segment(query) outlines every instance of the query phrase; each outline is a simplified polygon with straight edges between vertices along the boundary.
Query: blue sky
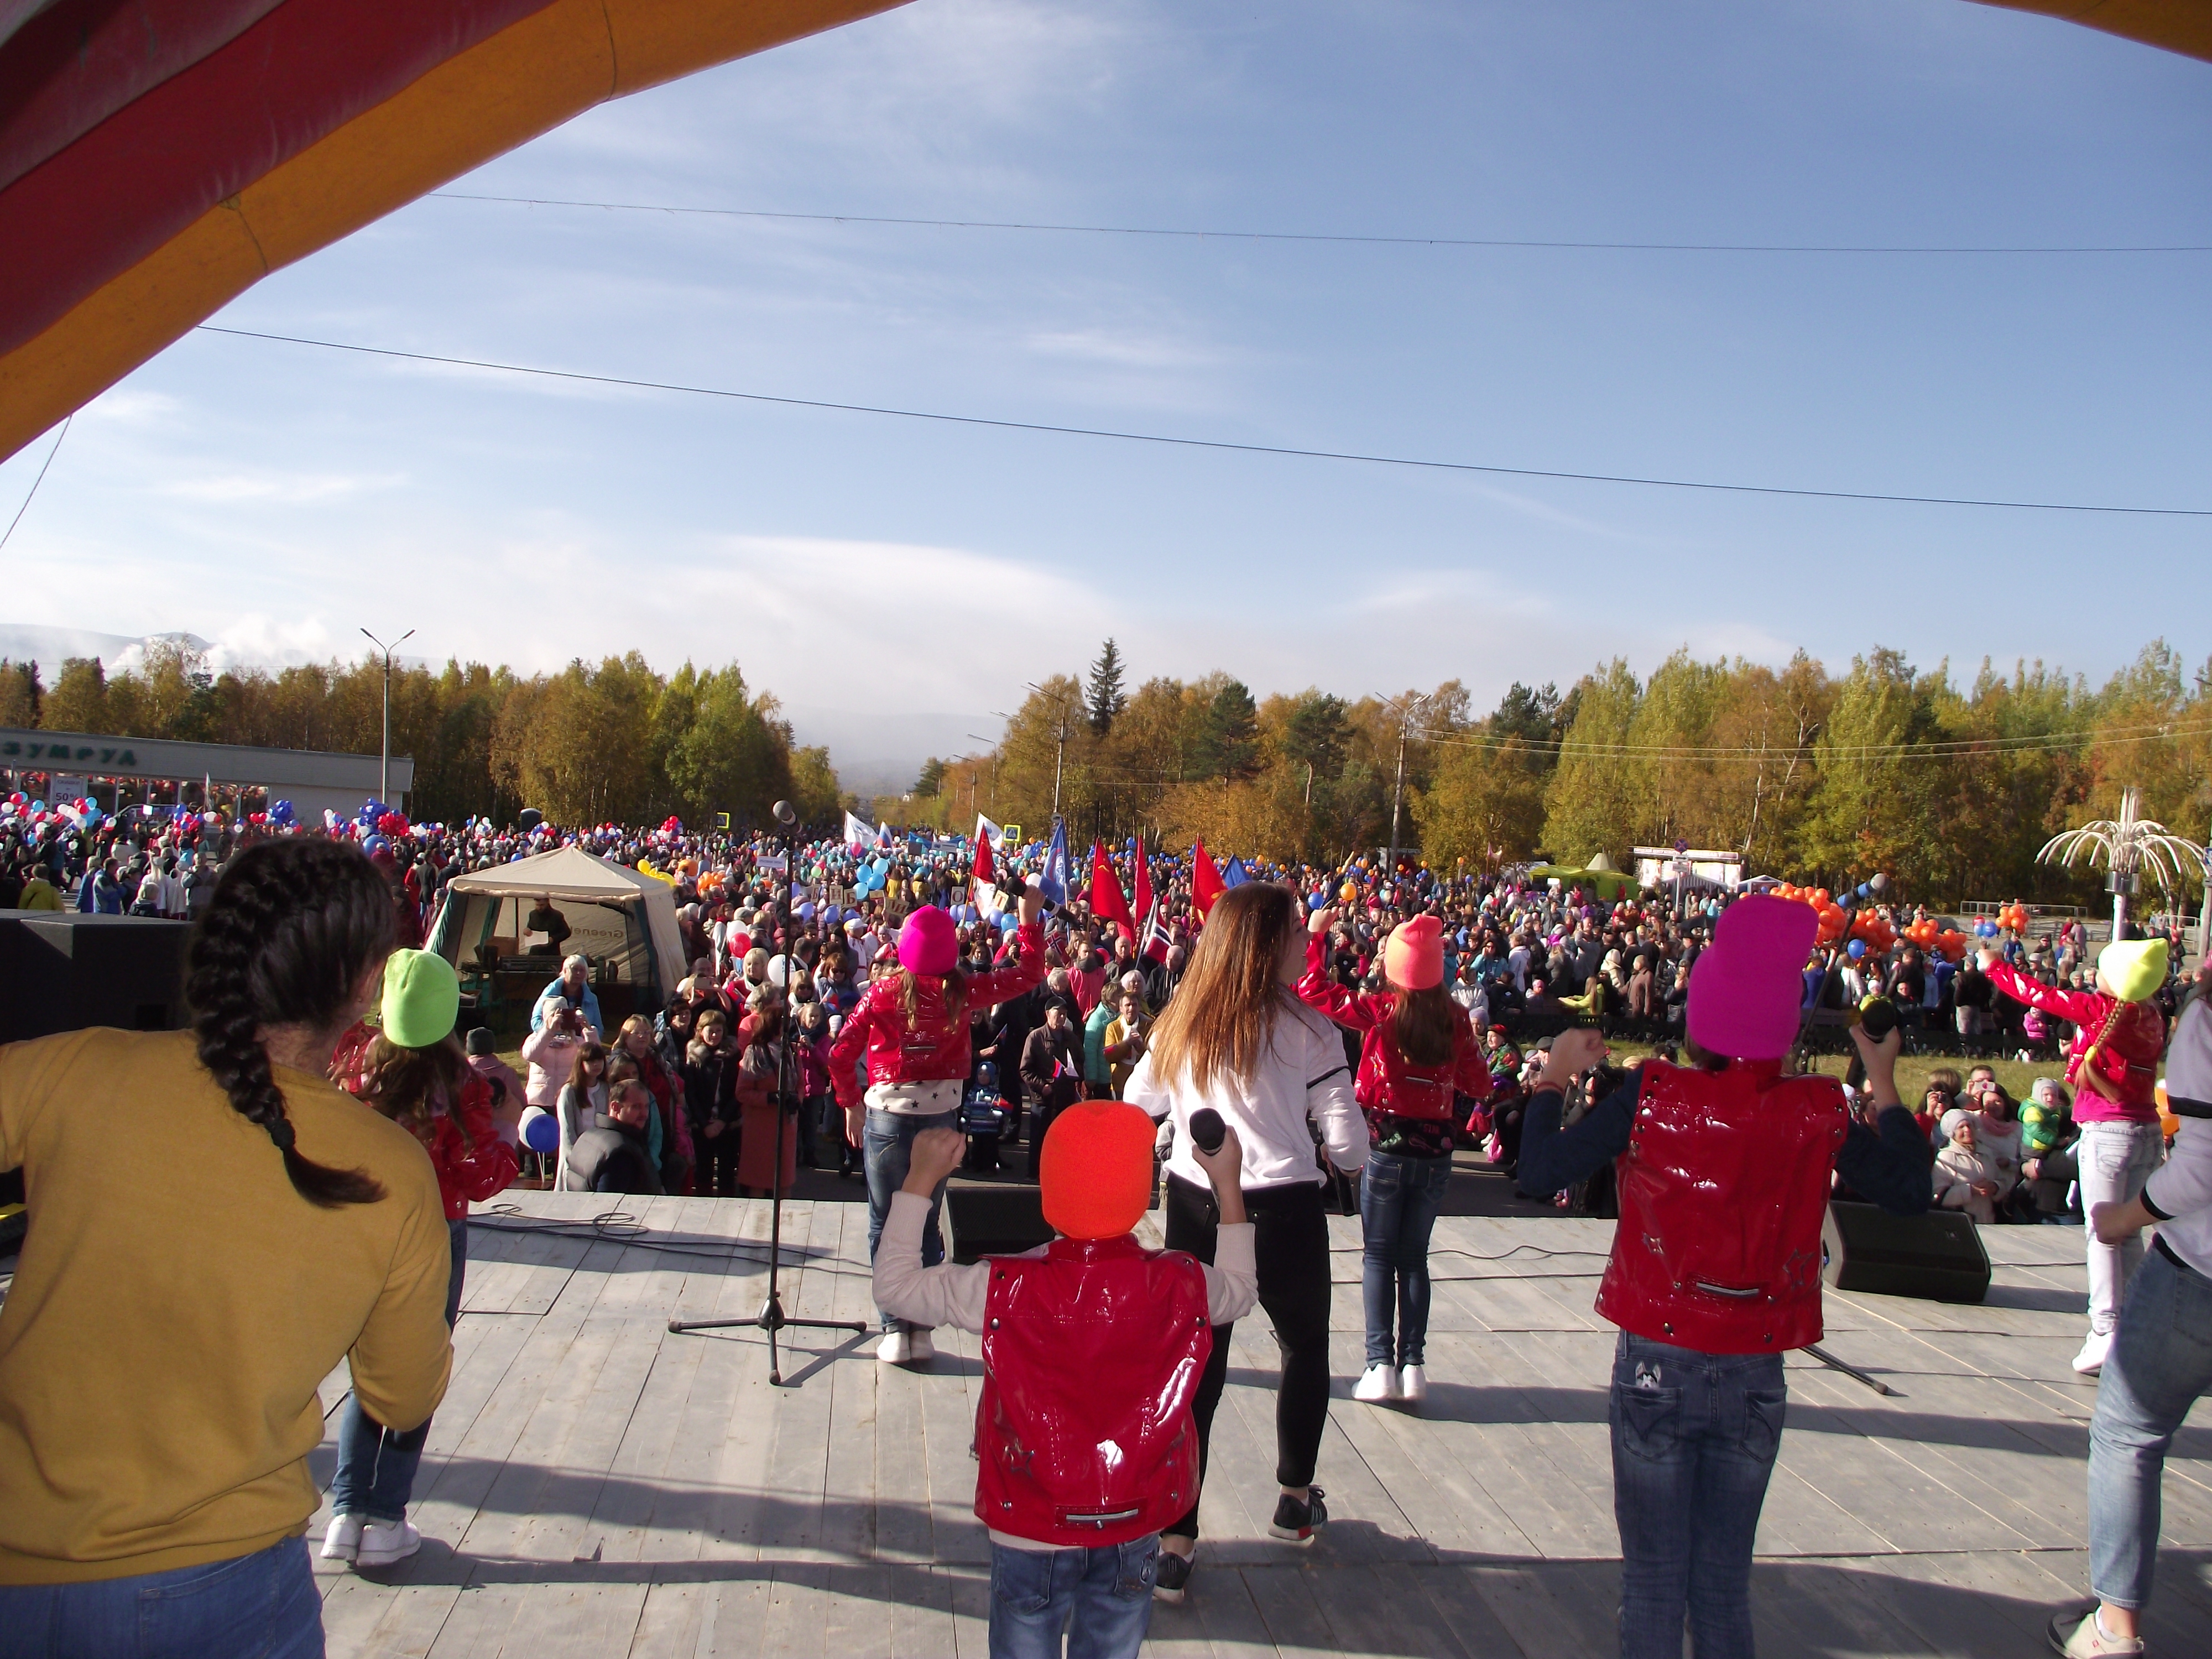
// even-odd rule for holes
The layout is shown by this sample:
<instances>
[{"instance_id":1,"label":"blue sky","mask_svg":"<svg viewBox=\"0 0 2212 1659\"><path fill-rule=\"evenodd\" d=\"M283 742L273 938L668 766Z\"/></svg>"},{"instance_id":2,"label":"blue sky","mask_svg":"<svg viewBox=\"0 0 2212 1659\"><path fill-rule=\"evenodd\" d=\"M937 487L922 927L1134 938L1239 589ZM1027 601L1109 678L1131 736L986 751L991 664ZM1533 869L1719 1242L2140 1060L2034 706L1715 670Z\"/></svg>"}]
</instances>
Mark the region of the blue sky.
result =
<instances>
[{"instance_id":1,"label":"blue sky","mask_svg":"<svg viewBox=\"0 0 2212 1659\"><path fill-rule=\"evenodd\" d=\"M0 621L136 633L182 628L262 661L348 652L356 626L416 632L422 651L543 667L636 647L659 665L736 659L857 769L959 744L1041 673L1079 665L1113 632L1139 676L1231 669L1263 692L1317 683L1350 696L1461 677L1486 705L1514 678L1566 682L1616 652L1645 671L1676 646L1778 661L1801 644L1837 665L1877 641L1927 663L2042 658L2100 678L2159 632L2200 658L2212 602L2211 522L1729 496L1160 449L532 380L193 335L87 409L1 563L14 591ZM245 329L830 400L1512 465L1910 493L2212 506L2212 255L1902 258L1316 246L678 217L429 199L267 281L216 319ZM897 12L599 109L451 187L492 194L830 213L1368 234L1613 240L1923 244L2212 243L2212 67L2050 21L1949 0L1575 0L1241 6L1149 0L920 0ZM46 449L43 440L0 468L0 510L12 512Z\"/></svg>"}]
</instances>

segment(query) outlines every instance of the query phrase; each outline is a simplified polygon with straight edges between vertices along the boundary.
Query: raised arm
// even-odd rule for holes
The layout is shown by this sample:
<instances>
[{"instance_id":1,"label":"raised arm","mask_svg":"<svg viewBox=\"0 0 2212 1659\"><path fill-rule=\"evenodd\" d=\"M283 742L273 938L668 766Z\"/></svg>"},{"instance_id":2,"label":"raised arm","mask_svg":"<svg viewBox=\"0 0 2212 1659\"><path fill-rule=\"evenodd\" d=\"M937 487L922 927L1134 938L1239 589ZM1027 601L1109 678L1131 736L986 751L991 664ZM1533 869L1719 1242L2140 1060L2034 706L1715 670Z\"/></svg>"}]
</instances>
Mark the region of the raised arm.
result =
<instances>
[{"instance_id":1,"label":"raised arm","mask_svg":"<svg viewBox=\"0 0 2212 1659\"><path fill-rule=\"evenodd\" d=\"M1310 934L1305 971L1296 984L1296 993L1302 1001L1335 1023L1363 1033L1373 1028L1390 1006L1388 998L1364 995L1334 981L1327 975L1327 935L1325 927ZM1316 920L1325 920L1331 912L1316 912Z\"/></svg>"},{"instance_id":2,"label":"raised arm","mask_svg":"<svg viewBox=\"0 0 2212 1659\"><path fill-rule=\"evenodd\" d=\"M1990 951L1981 953L1982 969L1995 988L2013 1000L2083 1026L2098 1024L2103 1017L2102 1000L2095 995L2064 990L2038 982Z\"/></svg>"},{"instance_id":3,"label":"raised arm","mask_svg":"<svg viewBox=\"0 0 2212 1659\"><path fill-rule=\"evenodd\" d=\"M980 975L969 981L969 995L971 1000L997 1003L1018 996L1042 981L1046 971L1042 930L1030 908L1030 899L1025 894L1023 902L1023 921L1016 933L1016 961L1012 965Z\"/></svg>"}]
</instances>

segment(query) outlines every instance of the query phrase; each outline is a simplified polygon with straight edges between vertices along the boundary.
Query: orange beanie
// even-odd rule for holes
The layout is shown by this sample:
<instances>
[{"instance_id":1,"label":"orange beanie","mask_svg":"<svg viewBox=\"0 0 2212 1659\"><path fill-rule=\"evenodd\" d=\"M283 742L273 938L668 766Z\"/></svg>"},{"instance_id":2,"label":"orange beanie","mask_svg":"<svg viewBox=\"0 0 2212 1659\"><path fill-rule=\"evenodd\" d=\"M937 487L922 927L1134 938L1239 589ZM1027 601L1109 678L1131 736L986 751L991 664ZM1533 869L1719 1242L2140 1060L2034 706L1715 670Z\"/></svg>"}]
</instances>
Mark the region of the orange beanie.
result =
<instances>
[{"instance_id":1,"label":"orange beanie","mask_svg":"<svg viewBox=\"0 0 2212 1659\"><path fill-rule=\"evenodd\" d=\"M1079 1102L1062 1109L1047 1131L1040 1159L1042 1213L1047 1222L1063 1236L1078 1240L1109 1240L1131 1232L1148 1208L1151 1195L1155 1126L1141 1109L1127 1103L1102 1100Z\"/></svg>"}]
</instances>

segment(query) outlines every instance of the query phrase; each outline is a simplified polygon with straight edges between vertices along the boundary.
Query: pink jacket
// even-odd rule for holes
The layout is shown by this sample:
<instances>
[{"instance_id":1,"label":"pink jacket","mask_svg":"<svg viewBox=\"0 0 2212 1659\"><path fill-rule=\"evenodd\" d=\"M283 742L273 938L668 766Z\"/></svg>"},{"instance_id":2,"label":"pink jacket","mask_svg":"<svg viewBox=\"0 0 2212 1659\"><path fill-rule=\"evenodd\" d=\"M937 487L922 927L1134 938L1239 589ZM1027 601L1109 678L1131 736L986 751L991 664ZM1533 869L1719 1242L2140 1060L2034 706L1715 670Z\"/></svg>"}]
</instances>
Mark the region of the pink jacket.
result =
<instances>
[{"instance_id":1,"label":"pink jacket","mask_svg":"<svg viewBox=\"0 0 2212 1659\"><path fill-rule=\"evenodd\" d=\"M941 989L933 981L918 985L916 1023L909 1029L902 1004L902 977L896 974L874 981L843 1024L830 1051L829 1067L840 1105L849 1109L862 1097L855 1065L865 1051L869 1084L964 1080L969 1074L973 1056L969 1012L1015 997L1042 981L1045 972L1042 929L1034 924L1018 929L1015 965L968 977L963 1009L957 1018L947 1018Z\"/></svg>"}]
</instances>

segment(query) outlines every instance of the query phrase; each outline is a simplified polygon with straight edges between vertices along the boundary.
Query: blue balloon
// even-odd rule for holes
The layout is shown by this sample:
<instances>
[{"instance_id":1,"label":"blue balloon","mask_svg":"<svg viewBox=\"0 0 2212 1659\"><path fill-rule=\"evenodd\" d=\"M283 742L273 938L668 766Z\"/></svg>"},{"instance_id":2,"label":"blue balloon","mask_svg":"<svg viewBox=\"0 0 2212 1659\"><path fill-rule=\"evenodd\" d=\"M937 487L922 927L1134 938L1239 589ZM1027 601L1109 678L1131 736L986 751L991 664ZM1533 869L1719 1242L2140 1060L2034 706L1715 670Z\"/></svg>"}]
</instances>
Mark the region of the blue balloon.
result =
<instances>
[{"instance_id":1,"label":"blue balloon","mask_svg":"<svg viewBox=\"0 0 2212 1659\"><path fill-rule=\"evenodd\" d=\"M386 837L380 834L367 836L362 843L364 852L372 855L380 851L388 850L389 843Z\"/></svg>"},{"instance_id":2,"label":"blue balloon","mask_svg":"<svg viewBox=\"0 0 2212 1659\"><path fill-rule=\"evenodd\" d=\"M1853 939L1847 947L1847 955L1853 960L1862 959L1866 952L1866 945L1863 940Z\"/></svg>"},{"instance_id":3,"label":"blue balloon","mask_svg":"<svg viewBox=\"0 0 2212 1659\"><path fill-rule=\"evenodd\" d=\"M1327 892L1322 891L1310 895L1309 902L1309 911L1317 911L1326 907L1328 902L1328 896Z\"/></svg>"},{"instance_id":4,"label":"blue balloon","mask_svg":"<svg viewBox=\"0 0 2212 1659\"><path fill-rule=\"evenodd\" d=\"M1994 938L1999 931L1995 922L1986 918L1976 923L1975 933L1979 938Z\"/></svg>"},{"instance_id":5,"label":"blue balloon","mask_svg":"<svg viewBox=\"0 0 2212 1659\"><path fill-rule=\"evenodd\" d=\"M521 1138L526 1147L535 1153L550 1154L558 1151L560 1133L558 1121L552 1115L541 1112L527 1119L521 1126Z\"/></svg>"}]
</instances>

